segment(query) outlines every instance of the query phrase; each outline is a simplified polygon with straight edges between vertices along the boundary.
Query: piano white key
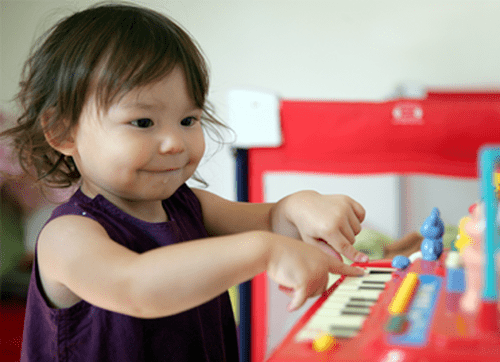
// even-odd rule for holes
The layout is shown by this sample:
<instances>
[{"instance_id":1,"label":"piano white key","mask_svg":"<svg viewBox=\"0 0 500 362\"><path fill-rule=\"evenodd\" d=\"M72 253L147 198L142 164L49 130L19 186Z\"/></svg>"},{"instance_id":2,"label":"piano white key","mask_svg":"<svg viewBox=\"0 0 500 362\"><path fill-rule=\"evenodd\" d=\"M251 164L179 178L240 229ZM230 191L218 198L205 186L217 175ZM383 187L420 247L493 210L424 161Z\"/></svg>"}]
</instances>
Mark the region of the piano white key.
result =
<instances>
[{"instance_id":1,"label":"piano white key","mask_svg":"<svg viewBox=\"0 0 500 362\"><path fill-rule=\"evenodd\" d=\"M321 311L318 310L318 314L325 315L337 314L344 315L368 315L370 311L371 306L365 306L337 305L337 306L333 305L325 308L321 308Z\"/></svg>"},{"instance_id":2,"label":"piano white key","mask_svg":"<svg viewBox=\"0 0 500 362\"><path fill-rule=\"evenodd\" d=\"M337 297L337 295L341 295L354 296L354 295L361 298L373 299L377 300L379 296L382 292L382 290L359 290L355 291L349 290L345 290L340 289L340 290L337 288L334 293Z\"/></svg>"},{"instance_id":3,"label":"piano white key","mask_svg":"<svg viewBox=\"0 0 500 362\"><path fill-rule=\"evenodd\" d=\"M331 300L333 302L349 301L355 303L359 302L374 303L378 300L378 295L371 296L364 293L367 291L363 291L359 292L357 291L353 293L351 292L341 292L332 294L326 299L325 303ZM372 294L372 291L367 292Z\"/></svg>"},{"instance_id":4,"label":"piano white key","mask_svg":"<svg viewBox=\"0 0 500 362\"><path fill-rule=\"evenodd\" d=\"M371 308L377 302L373 301L351 301L350 299L346 301L344 300L328 300L324 303L321 305L320 309L331 310L347 308Z\"/></svg>"},{"instance_id":5,"label":"piano white key","mask_svg":"<svg viewBox=\"0 0 500 362\"><path fill-rule=\"evenodd\" d=\"M356 276L346 277L343 282L348 281L362 281L366 280L381 281L385 282L391 279L393 275L389 274L373 274L369 273L362 276Z\"/></svg>"},{"instance_id":6,"label":"piano white key","mask_svg":"<svg viewBox=\"0 0 500 362\"><path fill-rule=\"evenodd\" d=\"M371 306L367 307L363 306L342 306L344 307L332 308L326 308L319 312L320 315L327 316L332 313L337 313L343 315L368 315L371 311Z\"/></svg>"},{"instance_id":7,"label":"piano white key","mask_svg":"<svg viewBox=\"0 0 500 362\"><path fill-rule=\"evenodd\" d=\"M299 331L295 337L295 340L298 342L308 341L313 340L319 336L320 334L325 332L325 330L318 330L320 329L315 330L303 328Z\"/></svg>"},{"instance_id":8,"label":"piano white key","mask_svg":"<svg viewBox=\"0 0 500 362\"><path fill-rule=\"evenodd\" d=\"M340 306L341 307L351 306L366 307L370 307L374 305L376 301L370 300L351 300L354 299L347 296L339 296L336 298L330 298L325 301L321 306L321 308L334 309Z\"/></svg>"},{"instance_id":9,"label":"piano white key","mask_svg":"<svg viewBox=\"0 0 500 362\"><path fill-rule=\"evenodd\" d=\"M330 272L327 287L328 288L329 288L342 277L340 276L342 275L332 274Z\"/></svg>"},{"instance_id":10,"label":"piano white key","mask_svg":"<svg viewBox=\"0 0 500 362\"><path fill-rule=\"evenodd\" d=\"M349 328L360 329L363 323L366 318L365 316L350 316L352 315L345 316L340 314L336 316L330 315L331 316L317 315L313 316L310 321L306 325L305 329L318 329L324 331L328 331L331 326L334 326L338 328Z\"/></svg>"},{"instance_id":11,"label":"piano white key","mask_svg":"<svg viewBox=\"0 0 500 362\"><path fill-rule=\"evenodd\" d=\"M345 278L345 280L340 284L343 285L345 284L350 285L383 285L387 283L391 278L391 277L383 274L381 275L376 275L364 277L357 277L359 278L353 277Z\"/></svg>"},{"instance_id":12,"label":"piano white key","mask_svg":"<svg viewBox=\"0 0 500 362\"><path fill-rule=\"evenodd\" d=\"M337 338L351 338L355 336L359 331L359 329L355 328L330 327L326 330L314 329L303 329L297 334L295 338L297 342L301 342L314 340L320 335L326 332L331 334Z\"/></svg>"},{"instance_id":13,"label":"piano white key","mask_svg":"<svg viewBox=\"0 0 500 362\"><path fill-rule=\"evenodd\" d=\"M337 289L338 291L345 290L351 291L366 290L382 290L385 288L385 284L369 284L362 283L358 284L343 284L339 285Z\"/></svg>"},{"instance_id":14,"label":"piano white key","mask_svg":"<svg viewBox=\"0 0 500 362\"><path fill-rule=\"evenodd\" d=\"M331 313L335 311L341 311L342 314L348 314L357 311L364 314L368 314L372 305L362 305L342 304L328 304L330 305L322 306L321 311L322 309L321 314Z\"/></svg>"},{"instance_id":15,"label":"piano white key","mask_svg":"<svg viewBox=\"0 0 500 362\"><path fill-rule=\"evenodd\" d=\"M376 303L386 284L391 278L395 268L366 268L367 274L361 277L346 277L332 293L327 298L313 316L299 332L295 338L298 341L311 340L317 337L321 332L328 332L338 338L350 338L356 335L370 312L370 308ZM339 280L340 276L331 274L329 281L329 287Z\"/></svg>"},{"instance_id":16,"label":"piano white key","mask_svg":"<svg viewBox=\"0 0 500 362\"><path fill-rule=\"evenodd\" d=\"M335 315L325 315L317 314L312 318L309 321L296 336L296 341L310 340L315 338L322 332L328 332L339 338L349 338L354 336L360 329L367 316L353 316L349 315L345 316L338 313Z\"/></svg>"}]
</instances>

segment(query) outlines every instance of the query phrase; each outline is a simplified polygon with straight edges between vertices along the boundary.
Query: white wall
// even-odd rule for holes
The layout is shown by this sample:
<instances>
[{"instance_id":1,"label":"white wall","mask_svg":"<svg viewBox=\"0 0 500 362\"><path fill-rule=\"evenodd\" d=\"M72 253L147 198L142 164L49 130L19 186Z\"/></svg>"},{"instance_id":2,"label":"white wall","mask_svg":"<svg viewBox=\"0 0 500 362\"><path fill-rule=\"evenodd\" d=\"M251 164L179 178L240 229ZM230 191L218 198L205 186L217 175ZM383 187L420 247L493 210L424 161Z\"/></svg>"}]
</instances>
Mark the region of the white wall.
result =
<instances>
[{"instance_id":1,"label":"white wall","mask_svg":"<svg viewBox=\"0 0 500 362\"><path fill-rule=\"evenodd\" d=\"M380 100L390 96L399 83L414 82L431 87L447 87L496 86L500 77L500 1L471 0L463 1L422 0L418 1L364 0L144 0L136 2L164 12L178 21L198 40L211 65L212 81L210 97L223 119L227 116L226 92L233 87L254 87L270 90L286 98L321 99ZM0 0L0 107L15 112L15 105L9 101L16 92L20 72L33 40L60 17L96 2L85 0L44 0L34 1ZM209 190L228 198L234 198L233 165L228 146L201 167L201 174L211 185ZM419 192L426 192L419 186L413 186Z\"/></svg>"}]
</instances>

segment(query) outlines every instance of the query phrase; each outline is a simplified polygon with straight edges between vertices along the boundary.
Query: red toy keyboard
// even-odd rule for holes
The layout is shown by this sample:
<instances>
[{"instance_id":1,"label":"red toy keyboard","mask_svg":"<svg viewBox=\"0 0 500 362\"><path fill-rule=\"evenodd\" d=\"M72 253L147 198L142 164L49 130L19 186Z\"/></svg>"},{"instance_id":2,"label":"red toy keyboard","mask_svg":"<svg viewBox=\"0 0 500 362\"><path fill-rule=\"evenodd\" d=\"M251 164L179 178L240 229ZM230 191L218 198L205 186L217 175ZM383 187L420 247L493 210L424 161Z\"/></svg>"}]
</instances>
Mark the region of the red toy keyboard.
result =
<instances>
[{"instance_id":1,"label":"red toy keyboard","mask_svg":"<svg viewBox=\"0 0 500 362\"><path fill-rule=\"evenodd\" d=\"M434 361L500 361L500 332L483 331L478 324L476 315L463 313L460 309L459 301L464 289L463 273L457 275L457 269L448 269L443 265L449 251L445 251L437 261L416 260L404 270L392 269L390 260L358 264L369 271L364 277L342 277L325 292L297 323L269 358L268 362L313 361L401 362ZM321 333L333 336L330 348L317 352L313 347L313 342ZM403 313L390 310L395 303L401 303Z\"/></svg>"}]
</instances>

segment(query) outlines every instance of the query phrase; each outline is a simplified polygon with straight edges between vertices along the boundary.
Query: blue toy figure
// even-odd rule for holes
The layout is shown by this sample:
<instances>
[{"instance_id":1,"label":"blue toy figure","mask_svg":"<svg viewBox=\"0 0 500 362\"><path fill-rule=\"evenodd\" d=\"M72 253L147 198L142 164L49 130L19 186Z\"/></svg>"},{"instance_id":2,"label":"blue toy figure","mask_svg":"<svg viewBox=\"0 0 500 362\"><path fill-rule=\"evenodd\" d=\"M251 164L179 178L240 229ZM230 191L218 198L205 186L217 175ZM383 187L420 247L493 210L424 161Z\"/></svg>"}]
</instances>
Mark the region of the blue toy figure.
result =
<instances>
[{"instance_id":1,"label":"blue toy figure","mask_svg":"<svg viewBox=\"0 0 500 362\"><path fill-rule=\"evenodd\" d=\"M398 255L393 258L392 263L391 262L392 267L402 270L406 269L410 264L410 262L409 258L403 255Z\"/></svg>"},{"instance_id":2,"label":"blue toy figure","mask_svg":"<svg viewBox=\"0 0 500 362\"><path fill-rule=\"evenodd\" d=\"M424 238L421 245L422 257L425 260L432 261L437 260L440 256L443 250L443 242L442 237L444 233L444 224L440 217L439 209L433 208L431 214L425 221L422 226L420 230L421 233Z\"/></svg>"}]
</instances>

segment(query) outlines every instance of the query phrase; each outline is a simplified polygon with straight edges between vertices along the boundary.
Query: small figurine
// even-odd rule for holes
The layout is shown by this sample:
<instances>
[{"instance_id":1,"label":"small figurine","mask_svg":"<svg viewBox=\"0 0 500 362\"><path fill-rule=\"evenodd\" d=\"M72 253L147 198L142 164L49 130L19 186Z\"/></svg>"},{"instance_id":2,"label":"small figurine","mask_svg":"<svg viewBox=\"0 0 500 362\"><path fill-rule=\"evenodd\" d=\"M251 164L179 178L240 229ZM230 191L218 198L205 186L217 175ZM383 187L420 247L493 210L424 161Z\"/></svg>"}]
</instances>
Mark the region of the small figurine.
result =
<instances>
[{"instance_id":1,"label":"small figurine","mask_svg":"<svg viewBox=\"0 0 500 362\"><path fill-rule=\"evenodd\" d=\"M471 220L470 216L466 216L462 218L461 218L459 222L459 232L456 239L454 244L455 248L456 249L461 253L471 242L471 240L469 236L465 230L465 225L471 221Z\"/></svg>"},{"instance_id":2,"label":"small figurine","mask_svg":"<svg viewBox=\"0 0 500 362\"><path fill-rule=\"evenodd\" d=\"M443 249L443 242L442 237L444 233L444 224L440 217L439 209L433 208L430 216L426 219L421 228L420 231L424 239L421 244L422 258L428 261L433 261L438 259L442 253Z\"/></svg>"},{"instance_id":3,"label":"small figurine","mask_svg":"<svg viewBox=\"0 0 500 362\"><path fill-rule=\"evenodd\" d=\"M392 267L396 268L400 270L406 269L410 264L410 261L408 257L402 255L398 255L394 257L392 261Z\"/></svg>"}]
</instances>

